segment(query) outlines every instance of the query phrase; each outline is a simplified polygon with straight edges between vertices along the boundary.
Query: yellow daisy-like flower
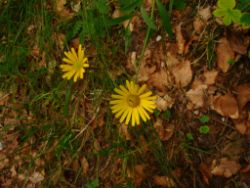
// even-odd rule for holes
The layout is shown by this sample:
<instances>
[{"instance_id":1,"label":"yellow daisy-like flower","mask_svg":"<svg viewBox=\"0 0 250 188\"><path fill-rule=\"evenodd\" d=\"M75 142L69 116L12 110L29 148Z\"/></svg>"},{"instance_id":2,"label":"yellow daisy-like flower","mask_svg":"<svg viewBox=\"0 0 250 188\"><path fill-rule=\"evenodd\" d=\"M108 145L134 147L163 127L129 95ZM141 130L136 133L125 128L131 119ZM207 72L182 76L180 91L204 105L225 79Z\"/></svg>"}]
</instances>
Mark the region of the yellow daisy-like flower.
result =
<instances>
[{"instance_id":1,"label":"yellow daisy-like flower","mask_svg":"<svg viewBox=\"0 0 250 188\"><path fill-rule=\"evenodd\" d=\"M122 85L119 86L119 89L115 87L114 91L118 94L112 94L112 100L110 101L112 112L113 113L114 113L116 118L120 118L120 120L121 124L125 119L125 124L129 124L129 123L132 118L132 126L138 125L140 124L140 120L141 118L144 122L150 119L149 113L152 113L153 111L156 107L155 100L156 100L156 96L152 96L152 92L150 91L145 91L147 87L145 84L141 87L133 82L134 81L129 82L127 79L126 83L126 87Z\"/></svg>"},{"instance_id":2,"label":"yellow daisy-like flower","mask_svg":"<svg viewBox=\"0 0 250 188\"><path fill-rule=\"evenodd\" d=\"M79 45L77 54L74 48L71 48L71 51L65 52L64 53L66 57L62 59L66 64L64 64L60 65L60 67L64 73L63 76L64 79L68 79L69 80L73 77L74 82L76 82L78 78L81 79L83 79L84 71L85 73L85 68L89 67L88 60L88 59L89 58L85 57L84 50L81 45Z\"/></svg>"}]
</instances>

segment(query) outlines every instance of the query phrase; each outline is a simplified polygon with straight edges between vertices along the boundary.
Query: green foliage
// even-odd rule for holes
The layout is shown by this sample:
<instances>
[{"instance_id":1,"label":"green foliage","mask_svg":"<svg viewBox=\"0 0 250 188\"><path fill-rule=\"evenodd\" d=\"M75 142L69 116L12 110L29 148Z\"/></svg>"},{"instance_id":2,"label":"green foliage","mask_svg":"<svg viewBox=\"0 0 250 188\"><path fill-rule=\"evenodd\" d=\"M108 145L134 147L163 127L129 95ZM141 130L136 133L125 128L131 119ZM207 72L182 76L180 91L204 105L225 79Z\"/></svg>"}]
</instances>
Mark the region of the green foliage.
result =
<instances>
[{"instance_id":1,"label":"green foliage","mask_svg":"<svg viewBox=\"0 0 250 188\"><path fill-rule=\"evenodd\" d=\"M99 180L97 179L95 179L87 183L86 187L89 188L98 188L99 186Z\"/></svg>"},{"instance_id":2,"label":"green foliage","mask_svg":"<svg viewBox=\"0 0 250 188\"><path fill-rule=\"evenodd\" d=\"M184 0L174 0L173 3L173 8L177 9L178 10L183 10L186 6L186 1Z\"/></svg>"},{"instance_id":3,"label":"green foliage","mask_svg":"<svg viewBox=\"0 0 250 188\"><path fill-rule=\"evenodd\" d=\"M227 26L228 26L233 23L240 24L244 27L248 27L250 26L249 15L248 13L243 13L242 11L246 9L247 6L249 6L249 2L243 0L239 2L238 10L236 7L236 1L234 0L218 0L217 5L217 9L213 12L214 16L219 17L220 17L223 19L223 23Z\"/></svg>"},{"instance_id":4,"label":"green foliage","mask_svg":"<svg viewBox=\"0 0 250 188\"><path fill-rule=\"evenodd\" d=\"M186 136L187 141L190 141L194 140L192 133L187 133Z\"/></svg>"},{"instance_id":5,"label":"green foliage","mask_svg":"<svg viewBox=\"0 0 250 188\"><path fill-rule=\"evenodd\" d=\"M205 115L202 115L199 119L199 120L201 123L205 123L209 122L210 119L209 116Z\"/></svg>"},{"instance_id":6,"label":"green foliage","mask_svg":"<svg viewBox=\"0 0 250 188\"><path fill-rule=\"evenodd\" d=\"M162 116L164 120L170 120L170 119L172 115L170 110L168 108L167 110L163 112Z\"/></svg>"},{"instance_id":7,"label":"green foliage","mask_svg":"<svg viewBox=\"0 0 250 188\"><path fill-rule=\"evenodd\" d=\"M250 13L245 13L243 14L242 15L240 21L244 27L249 27L250 25Z\"/></svg>"},{"instance_id":8,"label":"green foliage","mask_svg":"<svg viewBox=\"0 0 250 188\"><path fill-rule=\"evenodd\" d=\"M217 8L213 13L216 17L222 17L223 19L224 24L227 26L231 24L232 22L237 23L241 22L240 21L241 14L240 10L234 9L236 4L235 0L219 0L217 4L218 7Z\"/></svg>"},{"instance_id":9,"label":"green foliage","mask_svg":"<svg viewBox=\"0 0 250 188\"><path fill-rule=\"evenodd\" d=\"M199 132L202 134L208 134L210 130L208 126L206 125L201 126L199 128Z\"/></svg>"},{"instance_id":10,"label":"green foliage","mask_svg":"<svg viewBox=\"0 0 250 188\"><path fill-rule=\"evenodd\" d=\"M230 59L227 63L230 65L236 64L234 63L236 62L232 59Z\"/></svg>"},{"instance_id":11,"label":"green foliage","mask_svg":"<svg viewBox=\"0 0 250 188\"><path fill-rule=\"evenodd\" d=\"M156 2L159 12L161 18L162 24L169 35L172 40L174 36L172 29L171 23L170 20L170 16L163 4L158 0L156 0Z\"/></svg>"},{"instance_id":12,"label":"green foliage","mask_svg":"<svg viewBox=\"0 0 250 188\"><path fill-rule=\"evenodd\" d=\"M237 7L239 9L242 11L249 11L250 9L250 1L248 0L239 0Z\"/></svg>"},{"instance_id":13,"label":"green foliage","mask_svg":"<svg viewBox=\"0 0 250 188\"><path fill-rule=\"evenodd\" d=\"M152 18L148 16L146 11L142 6L140 10L143 20L144 20L144 21L150 29L156 30L157 28Z\"/></svg>"}]
</instances>

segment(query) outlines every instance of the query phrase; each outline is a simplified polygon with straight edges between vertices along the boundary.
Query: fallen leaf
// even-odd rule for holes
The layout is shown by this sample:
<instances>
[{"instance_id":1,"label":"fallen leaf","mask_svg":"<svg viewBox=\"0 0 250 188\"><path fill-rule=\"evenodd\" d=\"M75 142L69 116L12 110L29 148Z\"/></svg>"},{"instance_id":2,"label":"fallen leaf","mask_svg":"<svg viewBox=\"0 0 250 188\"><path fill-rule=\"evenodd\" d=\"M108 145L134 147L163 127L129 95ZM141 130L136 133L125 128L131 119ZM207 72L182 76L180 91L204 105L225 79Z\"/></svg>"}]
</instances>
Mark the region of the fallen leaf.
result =
<instances>
[{"instance_id":1,"label":"fallen leaf","mask_svg":"<svg viewBox=\"0 0 250 188\"><path fill-rule=\"evenodd\" d=\"M8 164L9 166L9 160L5 154L1 154L0 152L0 162L1 160L0 165L0 170L4 169Z\"/></svg>"},{"instance_id":2,"label":"fallen leaf","mask_svg":"<svg viewBox=\"0 0 250 188\"><path fill-rule=\"evenodd\" d=\"M145 51L144 56L141 62L139 71L138 78L139 82L148 81L151 76L155 71L156 69L156 65L152 64L151 60L152 56L152 51L148 49L148 50Z\"/></svg>"},{"instance_id":3,"label":"fallen leaf","mask_svg":"<svg viewBox=\"0 0 250 188\"><path fill-rule=\"evenodd\" d=\"M170 139L172 136L173 135L175 126L172 124L167 124L165 127L163 124L163 120L159 118L158 117L155 123L154 122L154 127L159 136L162 141L166 141Z\"/></svg>"},{"instance_id":4,"label":"fallen leaf","mask_svg":"<svg viewBox=\"0 0 250 188\"><path fill-rule=\"evenodd\" d=\"M81 160L81 164L84 176L85 175L88 173L89 169L89 164L86 158L87 157L83 157Z\"/></svg>"},{"instance_id":5,"label":"fallen leaf","mask_svg":"<svg viewBox=\"0 0 250 188\"><path fill-rule=\"evenodd\" d=\"M216 48L217 61L217 65L221 71L222 70L225 73L229 70L230 66L230 64L228 62L235 59L235 54L230 45L226 37L220 39Z\"/></svg>"},{"instance_id":6,"label":"fallen leaf","mask_svg":"<svg viewBox=\"0 0 250 188\"><path fill-rule=\"evenodd\" d=\"M163 97L158 96L156 102L156 106L158 110L163 111L167 110L167 109L172 107L174 103L173 99L168 95L166 95Z\"/></svg>"},{"instance_id":7,"label":"fallen leaf","mask_svg":"<svg viewBox=\"0 0 250 188\"><path fill-rule=\"evenodd\" d=\"M207 85L201 84L198 86L197 86L193 89L191 89L187 92L186 93L187 98L192 102L193 105L194 103L194 108L199 108L204 106L204 102L205 92L207 88Z\"/></svg>"},{"instance_id":8,"label":"fallen leaf","mask_svg":"<svg viewBox=\"0 0 250 188\"><path fill-rule=\"evenodd\" d=\"M249 164L241 170L241 173L245 173L250 172L250 164Z\"/></svg>"},{"instance_id":9,"label":"fallen leaf","mask_svg":"<svg viewBox=\"0 0 250 188\"><path fill-rule=\"evenodd\" d=\"M210 168L207 164L203 163L202 162L199 166L199 169L202 175L204 181L208 186L209 184L209 180L211 176Z\"/></svg>"},{"instance_id":10,"label":"fallen leaf","mask_svg":"<svg viewBox=\"0 0 250 188\"><path fill-rule=\"evenodd\" d=\"M159 70L161 71L157 71L153 73L150 77L148 81L148 85L152 86L156 88L160 91L165 91L167 86L169 86L171 82L170 74L164 69Z\"/></svg>"},{"instance_id":11,"label":"fallen leaf","mask_svg":"<svg viewBox=\"0 0 250 188\"><path fill-rule=\"evenodd\" d=\"M135 177L134 175L135 179L135 183L136 187L140 187L140 186L142 182L146 177L145 169L145 165L139 164L141 165L136 165L134 171L135 169Z\"/></svg>"},{"instance_id":12,"label":"fallen leaf","mask_svg":"<svg viewBox=\"0 0 250 188\"><path fill-rule=\"evenodd\" d=\"M175 187L175 183L174 183L173 179L170 178L166 176L154 176L153 178L154 184L158 186L169 187Z\"/></svg>"},{"instance_id":13,"label":"fallen leaf","mask_svg":"<svg viewBox=\"0 0 250 188\"><path fill-rule=\"evenodd\" d=\"M172 74L173 74L175 81L176 84L180 84L181 87L185 87L186 86L191 82L193 74L191 67L190 61L188 60L186 60L174 66L171 70Z\"/></svg>"},{"instance_id":14,"label":"fallen leaf","mask_svg":"<svg viewBox=\"0 0 250 188\"><path fill-rule=\"evenodd\" d=\"M126 140L131 140L131 136L128 130L128 126L127 125L123 123L123 124L120 125L118 130L120 131L118 132L124 136Z\"/></svg>"},{"instance_id":15,"label":"fallen leaf","mask_svg":"<svg viewBox=\"0 0 250 188\"><path fill-rule=\"evenodd\" d=\"M65 7L65 6L67 2L66 0L56 0L54 6L55 4L55 12L61 17L65 19L70 19L74 16L73 15L70 11L70 10Z\"/></svg>"},{"instance_id":16,"label":"fallen leaf","mask_svg":"<svg viewBox=\"0 0 250 188\"><path fill-rule=\"evenodd\" d=\"M211 10L210 6L208 6L208 7L200 9L197 12L197 16L195 18L193 23L194 29L196 32L197 33L201 33L204 28L206 25L208 20L212 17Z\"/></svg>"},{"instance_id":17,"label":"fallen leaf","mask_svg":"<svg viewBox=\"0 0 250 188\"><path fill-rule=\"evenodd\" d=\"M223 96L217 96L213 97L212 105L212 109L216 111L218 113L223 116L229 117L233 119L237 119L239 116L239 111L238 104L235 98L235 97L230 94L226 94Z\"/></svg>"},{"instance_id":18,"label":"fallen leaf","mask_svg":"<svg viewBox=\"0 0 250 188\"><path fill-rule=\"evenodd\" d=\"M223 176L227 178L231 177L232 176L237 173L240 169L241 168L240 164L235 161L227 159L228 158L223 158L221 159L220 159L219 163L215 160L213 160L211 169L211 173L216 176Z\"/></svg>"},{"instance_id":19,"label":"fallen leaf","mask_svg":"<svg viewBox=\"0 0 250 188\"><path fill-rule=\"evenodd\" d=\"M245 36L245 35L239 32L238 33L236 32L228 32L228 33L227 37L230 45L233 51L242 55L248 54L247 53L247 51L249 46L250 40L249 36Z\"/></svg>"},{"instance_id":20,"label":"fallen leaf","mask_svg":"<svg viewBox=\"0 0 250 188\"><path fill-rule=\"evenodd\" d=\"M247 122L245 120L241 120L239 121L234 121L235 127L238 132L243 135L246 133L247 129L248 125L247 127Z\"/></svg>"},{"instance_id":21,"label":"fallen leaf","mask_svg":"<svg viewBox=\"0 0 250 188\"><path fill-rule=\"evenodd\" d=\"M203 73L204 79L205 77L204 84L211 85L215 84L216 79L218 74L218 71L216 70L212 70L210 71L206 71Z\"/></svg>"},{"instance_id":22,"label":"fallen leaf","mask_svg":"<svg viewBox=\"0 0 250 188\"><path fill-rule=\"evenodd\" d=\"M128 29L132 32L134 29L134 25L132 19L133 21L133 17L131 20L125 20L123 23L123 27L126 28L130 28ZM118 18L124 16L122 12L117 8L116 8L113 13L112 16L112 18L115 18L113 19Z\"/></svg>"},{"instance_id":23,"label":"fallen leaf","mask_svg":"<svg viewBox=\"0 0 250 188\"><path fill-rule=\"evenodd\" d=\"M44 172L39 173L41 172L34 172L31 176L30 178L29 176L29 180L33 183L36 184L41 183L44 179Z\"/></svg>"},{"instance_id":24,"label":"fallen leaf","mask_svg":"<svg viewBox=\"0 0 250 188\"><path fill-rule=\"evenodd\" d=\"M182 23L179 24L175 26L174 27L175 32L176 36L177 45L178 47L178 52L181 56L184 52L185 44L186 42L183 36L181 28Z\"/></svg>"},{"instance_id":25,"label":"fallen leaf","mask_svg":"<svg viewBox=\"0 0 250 188\"><path fill-rule=\"evenodd\" d=\"M239 85L236 89L237 95L237 99L239 104L239 108L242 109L243 109L246 104L250 101L250 84L241 84L243 85Z\"/></svg>"},{"instance_id":26,"label":"fallen leaf","mask_svg":"<svg viewBox=\"0 0 250 188\"><path fill-rule=\"evenodd\" d=\"M130 53L129 56L128 61L127 59L126 69L131 72L135 72L136 70L136 52L134 51Z\"/></svg>"}]
</instances>

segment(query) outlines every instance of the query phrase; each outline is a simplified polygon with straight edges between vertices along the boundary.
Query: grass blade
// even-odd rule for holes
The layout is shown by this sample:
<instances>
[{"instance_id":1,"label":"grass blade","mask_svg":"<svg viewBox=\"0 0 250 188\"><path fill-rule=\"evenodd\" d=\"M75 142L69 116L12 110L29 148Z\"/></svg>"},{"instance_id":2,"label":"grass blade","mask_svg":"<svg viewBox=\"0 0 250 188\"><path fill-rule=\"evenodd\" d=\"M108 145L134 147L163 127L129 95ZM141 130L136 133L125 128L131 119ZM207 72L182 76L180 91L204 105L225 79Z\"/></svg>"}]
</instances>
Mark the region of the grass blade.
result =
<instances>
[{"instance_id":1,"label":"grass blade","mask_svg":"<svg viewBox=\"0 0 250 188\"><path fill-rule=\"evenodd\" d=\"M158 8L162 23L165 29L169 35L172 40L174 37L174 32L173 34L170 18L170 16L163 4L158 0L156 0L156 3Z\"/></svg>"},{"instance_id":2,"label":"grass blade","mask_svg":"<svg viewBox=\"0 0 250 188\"><path fill-rule=\"evenodd\" d=\"M156 30L157 28L154 22L148 15L146 11L142 6L140 10L143 20L144 20L144 21L150 29Z\"/></svg>"}]
</instances>

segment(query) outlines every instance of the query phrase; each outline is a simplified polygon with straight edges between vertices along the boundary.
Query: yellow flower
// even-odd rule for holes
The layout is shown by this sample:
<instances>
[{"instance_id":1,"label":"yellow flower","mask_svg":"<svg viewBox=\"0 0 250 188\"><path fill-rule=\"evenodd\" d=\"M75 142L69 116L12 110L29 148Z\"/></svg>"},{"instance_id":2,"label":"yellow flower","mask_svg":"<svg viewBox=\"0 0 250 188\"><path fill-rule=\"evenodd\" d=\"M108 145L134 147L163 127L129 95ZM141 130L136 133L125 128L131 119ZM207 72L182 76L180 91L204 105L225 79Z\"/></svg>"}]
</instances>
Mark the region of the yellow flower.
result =
<instances>
[{"instance_id":1,"label":"yellow flower","mask_svg":"<svg viewBox=\"0 0 250 188\"><path fill-rule=\"evenodd\" d=\"M155 104L156 96L152 96L152 92L150 91L145 91L147 87L145 84L141 87L133 82L134 81L129 82L127 79L126 83L126 87L122 85L119 86L119 89L115 87L114 91L118 94L112 94L112 100L110 101L112 113L114 113L116 118L120 118L120 120L121 124L125 119L125 124L127 124L131 121L129 120L132 119L132 126L138 125L140 124L140 120L141 118L144 122L150 119L149 113L152 113L156 106Z\"/></svg>"},{"instance_id":2,"label":"yellow flower","mask_svg":"<svg viewBox=\"0 0 250 188\"><path fill-rule=\"evenodd\" d=\"M71 51L65 52L64 53L66 57L62 59L65 63L65 64L60 65L60 67L64 73L63 76L64 79L68 79L69 80L73 77L74 82L76 82L78 78L81 79L83 79L84 71L85 73L85 68L89 67L88 60L88 59L89 58L85 57L84 50L81 45L79 45L77 54L74 48L71 48Z\"/></svg>"}]
</instances>

